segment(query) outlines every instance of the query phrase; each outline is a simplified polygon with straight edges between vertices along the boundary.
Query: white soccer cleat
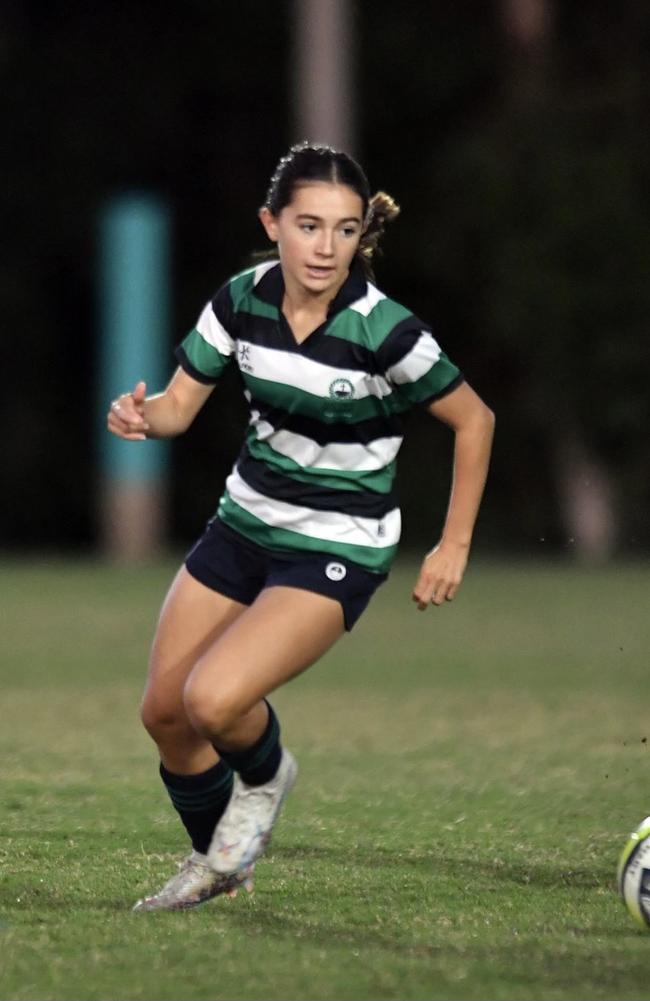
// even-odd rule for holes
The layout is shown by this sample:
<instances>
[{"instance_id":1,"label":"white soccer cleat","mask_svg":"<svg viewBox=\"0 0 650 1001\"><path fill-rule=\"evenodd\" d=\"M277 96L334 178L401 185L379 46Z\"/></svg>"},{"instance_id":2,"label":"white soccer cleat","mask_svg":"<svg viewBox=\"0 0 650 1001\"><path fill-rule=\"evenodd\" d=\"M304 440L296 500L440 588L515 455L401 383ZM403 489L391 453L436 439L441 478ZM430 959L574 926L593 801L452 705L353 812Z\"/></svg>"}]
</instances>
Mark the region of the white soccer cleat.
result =
<instances>
[{"instance_id":1,"label":"white soccer cleat","mask_svg":"<svg viewBox=\"0 0 650 1001\"><path fill-rule=\"evenodd\" d=\"M163 910L168 911L181 910L194 907L211 898L224 893L231 897L235 897L240 886L252 893L254 865L249 866L234 874L226 876L216 873L208 863L206 855L193 851L179 865L179 872L170 879L157 894L137 901L132 910L137 912Z\"/></svg>"},{"instance_id":2,"label":"white soccer cleat","mask_svg":"<svg viewBox=\"0 0 650 1001\"><path fill-rule=\"evenodd\" d=\"M298 770L297 764L291 753L283 749L280 765L275 776L268 782L258 786L247 786L236 774L232 794L227 808L217 825L207 856L208 862L216 873L222 875L235 875L247 869L264 851L270 840L272 830L285 798L295 783Z\"/></svg>"}]
</instances>

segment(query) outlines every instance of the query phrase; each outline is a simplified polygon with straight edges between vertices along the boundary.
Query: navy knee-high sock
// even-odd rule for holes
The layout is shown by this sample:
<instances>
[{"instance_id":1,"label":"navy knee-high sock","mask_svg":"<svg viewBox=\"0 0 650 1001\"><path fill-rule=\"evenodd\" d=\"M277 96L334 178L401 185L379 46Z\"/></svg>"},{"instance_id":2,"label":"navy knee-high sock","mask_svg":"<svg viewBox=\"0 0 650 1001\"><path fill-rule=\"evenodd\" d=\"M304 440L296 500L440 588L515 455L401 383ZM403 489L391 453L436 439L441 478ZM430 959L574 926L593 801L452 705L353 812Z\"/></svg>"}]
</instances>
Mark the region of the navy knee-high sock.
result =
<instances>
[{"instance_id":1,"label":"navy knee-high sock","mask_svg":"<svg viewBox=\"0 0 650 1001\"><path fill-rule=\"evenodd\" d=\"M189 835L194 849L203 854L207 852L216 825L226 808L231 794L233 782L233 773L227 763L222 760L203 773L192 775L179 775L169 772L161 762L160 774L173 805L177 811Z\"/></svg>"},{"instance_id":2,"label":"navy knee-high sock","mask_svg":"<svg viewBox=\"0 0 650 1001\"><path fill-rule=\"evenodd\" d=\"M233 752L223 750L214 744L222 760L238 773L245 784L253 786L264 784L274 777L278 769L282 754L282 750L280 742L280 728L278 719L270 704L265 700L268 710L268 720L264 731L258 740L247 750Z\"/></svg>"}]
</instances>

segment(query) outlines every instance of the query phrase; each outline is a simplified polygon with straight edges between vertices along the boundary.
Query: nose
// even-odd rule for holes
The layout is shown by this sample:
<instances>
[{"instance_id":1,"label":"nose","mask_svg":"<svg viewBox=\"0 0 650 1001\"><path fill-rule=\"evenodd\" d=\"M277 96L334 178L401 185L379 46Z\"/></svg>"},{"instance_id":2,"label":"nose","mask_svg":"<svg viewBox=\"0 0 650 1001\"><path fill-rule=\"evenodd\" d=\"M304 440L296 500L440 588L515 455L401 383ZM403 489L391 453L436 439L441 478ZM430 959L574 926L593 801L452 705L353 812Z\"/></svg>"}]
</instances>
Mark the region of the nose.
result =
<instances>
[{"instance_id":1,"label":"nose","mask_svg":"<svg viewBox=\"0 0 650 1001\"><path fill-rule=\"evenodd\" d=\"M316 250L319 256L326 257L331 257L334 253L334 235L332 230L323 228L320 232Z\"/></svg>"}]
</instances>

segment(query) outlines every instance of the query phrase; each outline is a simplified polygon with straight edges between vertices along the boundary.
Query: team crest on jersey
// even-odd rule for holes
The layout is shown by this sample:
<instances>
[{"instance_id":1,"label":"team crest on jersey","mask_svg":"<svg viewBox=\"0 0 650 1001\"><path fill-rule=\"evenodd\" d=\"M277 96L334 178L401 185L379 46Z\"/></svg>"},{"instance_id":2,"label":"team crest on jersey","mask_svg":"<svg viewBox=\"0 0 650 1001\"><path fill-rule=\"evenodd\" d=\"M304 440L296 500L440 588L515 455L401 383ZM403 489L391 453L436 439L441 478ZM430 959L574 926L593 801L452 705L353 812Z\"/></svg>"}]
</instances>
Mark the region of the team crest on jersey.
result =
<instances>
[{"instance_id":1,"label":"team crest on jersey","mask_svg":"<svg viewBox=\"0 0 650 1001\"><path fill-rule=\"evenodd\" d=\"M348 400L354 397L354 388L352 383L347 378L338 378L331 383L329 387L329 394L331 398L341 400Z\"/></svg>"}]
</instances>

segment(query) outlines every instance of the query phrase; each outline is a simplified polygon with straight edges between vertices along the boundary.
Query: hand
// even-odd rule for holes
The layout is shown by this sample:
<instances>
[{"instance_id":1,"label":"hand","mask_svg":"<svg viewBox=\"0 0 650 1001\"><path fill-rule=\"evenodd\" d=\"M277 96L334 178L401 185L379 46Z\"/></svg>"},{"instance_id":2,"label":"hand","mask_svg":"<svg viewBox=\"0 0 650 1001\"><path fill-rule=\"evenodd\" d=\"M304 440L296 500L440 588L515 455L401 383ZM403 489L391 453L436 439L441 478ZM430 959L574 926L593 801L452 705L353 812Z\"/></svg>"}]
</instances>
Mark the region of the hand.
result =
<instances>
[{"instance_id":1,"label":"hand","mask_svg":"<svg viewBox=\"0 0 650 1001\"><path fill-rule=\"evenodd\" d=\"M144 408L146 392L146 382L140 381L136 385L132 393L123 394L112 402L107 417L107 426L109 431L121 438L128 440L145 440L149 426L145 419Z\"/></svg>"},{"instance_id":2,"label":"hand","mask_svg":"<svg viewBox=\"0 0 650 1001\"><path fill-rule=\"evenodd\" d=\"M418 610L423 611L431 604L438 606L455 597L461 583L469 555L469 546L450 542L440 542L425 558L412 594L412 600L417 603Z\"/></svg>"}]
</instances>

